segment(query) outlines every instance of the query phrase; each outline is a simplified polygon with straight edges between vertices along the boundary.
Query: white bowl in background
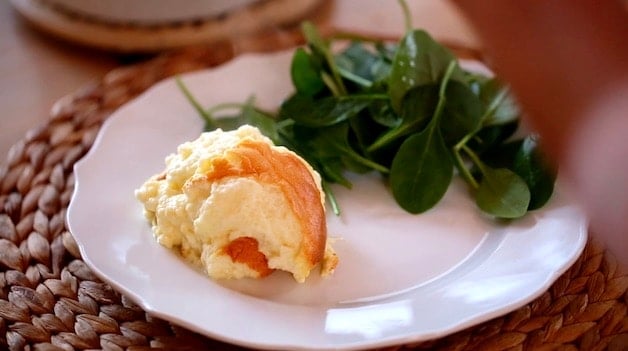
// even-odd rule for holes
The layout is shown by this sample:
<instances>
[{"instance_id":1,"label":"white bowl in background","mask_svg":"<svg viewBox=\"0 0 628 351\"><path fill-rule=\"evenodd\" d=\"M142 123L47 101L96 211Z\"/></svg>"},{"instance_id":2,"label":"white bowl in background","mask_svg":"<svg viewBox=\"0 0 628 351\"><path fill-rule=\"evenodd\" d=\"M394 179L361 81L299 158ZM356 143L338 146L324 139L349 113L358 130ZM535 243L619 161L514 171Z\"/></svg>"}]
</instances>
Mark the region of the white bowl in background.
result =
<instances>
[{"instance_id":1,"label":"white bowl in background","mask_svg":"<svg viewBox=\"0 0 628 351\"><path fill-rule=\"evenodd\" d=\"M133 0L40 0L68 13L112 23L120 23L129 22L147 24L155 24L184 21L196 19L204 19L222 15L226 13L251 4L261 0Z\"/></svg>"}]
</instances>

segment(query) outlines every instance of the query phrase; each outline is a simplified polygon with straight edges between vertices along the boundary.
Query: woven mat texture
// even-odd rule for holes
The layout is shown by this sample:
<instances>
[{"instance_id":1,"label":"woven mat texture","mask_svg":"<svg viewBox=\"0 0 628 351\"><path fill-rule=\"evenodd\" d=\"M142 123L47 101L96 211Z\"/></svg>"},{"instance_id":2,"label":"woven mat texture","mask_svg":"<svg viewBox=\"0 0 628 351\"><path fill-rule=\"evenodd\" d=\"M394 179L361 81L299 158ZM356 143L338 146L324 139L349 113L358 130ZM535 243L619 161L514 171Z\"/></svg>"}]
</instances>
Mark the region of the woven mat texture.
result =
<instances>
[{"instance_id":1,"label":"woven mat texture","mask_svg":"<svg viewBox=\"0 0 628 351\"><path fill-rule=\"evenodd\" d=\"M161 80L179 73L212 67L229 60L237 53L284 48L299 42L294 33L273 33L273 46L264 40L217 43L213 45L164 54L148 61L114 70L95 83L59 101L53 108L48 122L30 131L11 150L0 166L0 349L17 350L74 350L95 349L118 350L237 350L242 348L212 340L152 316L96 276L82 260L78 248L65 223L66 211L74 186L73 166L90 148L104 120L120 106ZM391 350L628 350L628 279L611 255L600 244L590 241L578 261L545 292L529 304L503 316L437 340L385 348Z\"/></svg>"}]
</instances>

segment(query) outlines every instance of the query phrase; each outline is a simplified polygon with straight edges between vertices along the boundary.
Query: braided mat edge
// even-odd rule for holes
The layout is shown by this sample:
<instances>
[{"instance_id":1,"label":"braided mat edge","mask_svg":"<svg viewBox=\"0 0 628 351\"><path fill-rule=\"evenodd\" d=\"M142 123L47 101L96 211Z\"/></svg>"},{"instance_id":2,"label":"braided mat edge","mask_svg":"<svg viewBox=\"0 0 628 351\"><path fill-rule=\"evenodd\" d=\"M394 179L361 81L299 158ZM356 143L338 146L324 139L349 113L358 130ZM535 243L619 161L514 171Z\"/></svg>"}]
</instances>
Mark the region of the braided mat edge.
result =
<instances>
[{"instance_id":1,"label":"braided mat edge","mask_svg":"<svg viewBox=\"0 0 628 351\"><path fill-rule=\"evenodd\" d=\"M81 259L78 248L66 226L65 217L74 186L73 166L90 148L104 120L120 106L163 79L181 73L216 66L231 59L239 52L260 51L295 45L295 33L274 35L276 44L269 46L265 41L227 42L165 54L146 62L114 70L97 82L61 100L53 107L50 120L45 124L30 131L10 149L5 162L0 165L0 327L0 349L17 350L72 350L95 349L120 350L238 350L242 348L209 339L152 316L97 278ZM506 315L442 338L427 342L389 347L385 350L628 350L628 276L621 272L617 262L599 243L589 241L583 253L576 263L553 284L550 289L530 303Z\"/></svg>"}]
</instances>

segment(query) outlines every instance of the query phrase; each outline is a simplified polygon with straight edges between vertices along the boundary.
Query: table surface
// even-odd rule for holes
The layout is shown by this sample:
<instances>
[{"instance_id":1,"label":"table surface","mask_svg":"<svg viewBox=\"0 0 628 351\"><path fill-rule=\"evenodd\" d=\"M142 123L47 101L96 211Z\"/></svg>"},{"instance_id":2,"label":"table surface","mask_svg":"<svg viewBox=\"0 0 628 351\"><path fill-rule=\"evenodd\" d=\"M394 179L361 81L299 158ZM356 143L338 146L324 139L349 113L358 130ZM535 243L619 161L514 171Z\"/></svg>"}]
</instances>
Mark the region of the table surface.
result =
<instances>
[{"instance_id":1,"label":"table surface","mask_svg":"<svg viewBox=\"0 0 628 351\"><path fill-rule=\"evenodd\" d=\"M0 105L2 109L0 116L0 160L3 160L11 146L25 134L27 130L39 126L48 118L50 109L55 101L89 83L97 80L109 71L124 64L129 58L115 54L79 47L56 39L35 29L18 12L13 9L8 1L0 1L0 8L0 90ZM341 27L385 34L399 34L403 29L399 7L396 0L386 0L387 9L382 11L382 0L334 0L330 21ZM408 1L414 17L414 25L425 28L436 37L451 39L464 44L475 43L474 35L458 12L449 4L441 0ZM374 29L373 22L378 24Z\"/></svg>"},{"instance_id":2,"label":"table surface","mask_svg":"<svg viewBox=\"0 0 628 351\"><path fill-rule=\"evenodd\" d=\"M0 78L0 105L2 109L0 116L0 159L3 159L11 145L21 138L27 130L43 123L48 117L50 108L56 100L86 84L97 79L120 64L115 56L84 49L62 43L36 31L23 20L7 1L0 1Z\"/></svg>"}]
</instances>

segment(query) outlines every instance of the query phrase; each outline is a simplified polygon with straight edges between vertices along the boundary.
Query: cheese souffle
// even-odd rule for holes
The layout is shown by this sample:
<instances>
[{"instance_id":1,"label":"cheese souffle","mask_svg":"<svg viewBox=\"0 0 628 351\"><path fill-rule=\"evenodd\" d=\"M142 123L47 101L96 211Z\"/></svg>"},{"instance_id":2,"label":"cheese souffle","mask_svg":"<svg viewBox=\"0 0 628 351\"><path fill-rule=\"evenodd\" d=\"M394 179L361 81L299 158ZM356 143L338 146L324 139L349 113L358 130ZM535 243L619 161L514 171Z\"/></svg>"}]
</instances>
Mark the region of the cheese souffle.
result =
<instances>
[{"instance_id":1,"label":"cheese souffle","mask_svg":"<svg viewBox=\"0 0 628 351\"><path fill-rule=\"evenodd\" d=\"M177 153L167 156L165 171L150 178L136 191L136 197L143 203L145 216L150 221L155 239L163 246L177 251L187 260L202 267L210 277L217 279L262 278L276 270L289 271L297 282L304 282L314 268L319 266L322 276L331 274L339 261L328 240L325 213L325 199L320 176L305 160L285 147L276 146L256 128L246 125L232 131L217 130L201 134L198 139L181 144L177 149Z\"/></svg>"}]
</instances>

